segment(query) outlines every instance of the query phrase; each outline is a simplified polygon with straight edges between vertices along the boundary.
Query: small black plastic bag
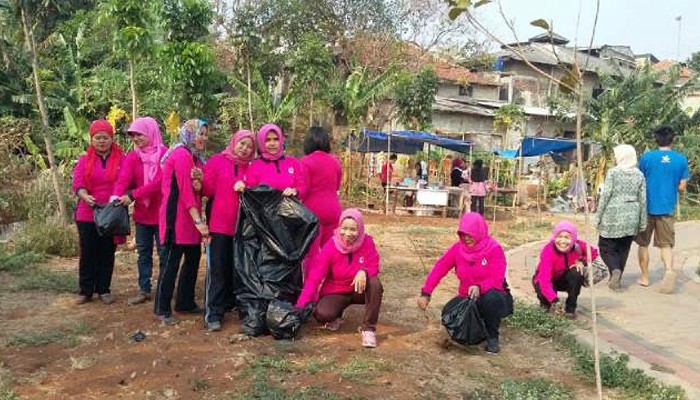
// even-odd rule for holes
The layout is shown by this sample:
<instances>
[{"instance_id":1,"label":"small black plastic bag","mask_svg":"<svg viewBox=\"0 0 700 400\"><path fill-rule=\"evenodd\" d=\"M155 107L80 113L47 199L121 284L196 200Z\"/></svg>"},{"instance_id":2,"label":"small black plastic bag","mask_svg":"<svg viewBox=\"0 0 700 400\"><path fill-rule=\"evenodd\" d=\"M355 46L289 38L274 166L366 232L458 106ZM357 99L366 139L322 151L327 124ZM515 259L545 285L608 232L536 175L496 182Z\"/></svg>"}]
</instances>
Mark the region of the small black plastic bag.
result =
<instances>
[{"instance_id":1,"label":"small black plastic bag","mask_svg":"<svg viewBox=\"0 0 700 400\"><path fill-rule=\"evenodd\" d=\"M266 320L268 329L274 338L278 340L285 339L293 339L296 335L302 324L302 312L289 302L274 300L269 303L267 310L267 316Z\"/></svg>"},{"instance_id":2,"label":"small black plastic bag","mask_svg":"<svg viewBox=\"0 0 700 400\"><path fill-rule=\"evenodd\" d=\"M463 345L474 345L483 342L487 337L486 329L477 307L475 299L467 298L455 297L446 304L442 311L442 322L451 338L456 342Z\"/></svg>"},{"instance_id":3,"label":"small black plastic bag","mask_svg":"<svg viewBox=\"0 0 700 400\"><path fill-rule=\"evenodd\" d=\"M96 205L93 212L94 216L94 220L98 234L103 237L126 236L130 234L130 221L127 207L115 201L105 205Z\"/></svg>"}]
</instances>

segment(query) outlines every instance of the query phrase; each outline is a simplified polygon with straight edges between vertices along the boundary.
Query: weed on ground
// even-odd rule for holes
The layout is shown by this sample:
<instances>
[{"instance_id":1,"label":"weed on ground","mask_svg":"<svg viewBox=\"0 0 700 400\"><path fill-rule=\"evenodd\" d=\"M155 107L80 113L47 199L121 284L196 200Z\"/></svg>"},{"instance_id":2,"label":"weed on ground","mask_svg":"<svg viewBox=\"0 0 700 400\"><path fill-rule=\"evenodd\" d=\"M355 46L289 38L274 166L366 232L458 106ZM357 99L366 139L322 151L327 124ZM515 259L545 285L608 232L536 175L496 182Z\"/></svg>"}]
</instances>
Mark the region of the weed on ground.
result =
<instances>
[{"instance_id":1,"label":"weed on ground","mask_svg":"<svg viewBox=\"0 0 700 400\"><path fill-rule=\"evenodd\" d=\"M60 343L70 347L77 347L81 342L80 337L90 334L94 329L84 321L78 321L78 322L61 328L42 331L30 330L18 332L11 335L4 344L7 347L17 347L19 348L44 346L53 343Z\"/></svg>"}]
</instances>

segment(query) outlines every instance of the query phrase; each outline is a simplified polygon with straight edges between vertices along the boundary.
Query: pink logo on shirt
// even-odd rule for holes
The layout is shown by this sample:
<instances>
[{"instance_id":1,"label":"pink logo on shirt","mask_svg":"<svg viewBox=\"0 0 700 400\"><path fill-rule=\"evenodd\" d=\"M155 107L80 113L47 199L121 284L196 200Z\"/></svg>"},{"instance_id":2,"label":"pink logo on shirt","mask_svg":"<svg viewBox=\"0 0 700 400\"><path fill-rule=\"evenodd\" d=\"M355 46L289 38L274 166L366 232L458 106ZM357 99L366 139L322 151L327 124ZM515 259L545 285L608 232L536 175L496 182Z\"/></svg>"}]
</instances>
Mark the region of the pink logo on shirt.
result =
<instances>
[{"instance_id":1,"label":"pink logo on shirt","mask_svg":"<svg viewBox=\"0 0 700 400\"><path fill-rule=\"evenodd\" d=\"M292 167L291 166L288 170L288 171L290 174L294 174L294 168Z\"/></svg>"},{"instance_id":2,"label":"pink logo on shirt","mask_svg":"<svg viewBox=\"0 0 700 400\"><path fill-rule=\"evenodd\" d=\"M364 262L364 257L359 257L359 260L358 260L360 264L363 264Z\"/></svg>"}]
</instances>

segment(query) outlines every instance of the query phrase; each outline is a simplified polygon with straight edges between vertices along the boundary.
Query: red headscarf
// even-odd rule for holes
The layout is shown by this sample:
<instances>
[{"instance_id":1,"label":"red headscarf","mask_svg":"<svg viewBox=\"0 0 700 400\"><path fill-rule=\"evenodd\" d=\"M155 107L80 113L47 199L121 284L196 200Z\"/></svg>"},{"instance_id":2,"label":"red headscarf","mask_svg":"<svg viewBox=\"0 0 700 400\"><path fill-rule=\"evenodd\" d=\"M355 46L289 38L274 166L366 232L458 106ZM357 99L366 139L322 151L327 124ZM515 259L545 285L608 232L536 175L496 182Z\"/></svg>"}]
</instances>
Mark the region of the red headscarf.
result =
<instances>
[{"instance_id":1,"label":"red headscarf","mask_svg":"<svg viewBox=\"0 0 700 400\"><path fill-rule=\"evenodd\" d=\"M117 178L118 170L123 154L121 149L116 142L113 142L110 149L107 161L107 169L109 181L115 182ZM99 157L93 145L91 143L87 150L87 158L85 166L85 178L86 186L90 188L94 165ZM109 134L113 139L115 131L111 124L105 120L95 120L90 124L89 133L91 138L99 132L103 132Z\"/></svg>"}]
</instances>

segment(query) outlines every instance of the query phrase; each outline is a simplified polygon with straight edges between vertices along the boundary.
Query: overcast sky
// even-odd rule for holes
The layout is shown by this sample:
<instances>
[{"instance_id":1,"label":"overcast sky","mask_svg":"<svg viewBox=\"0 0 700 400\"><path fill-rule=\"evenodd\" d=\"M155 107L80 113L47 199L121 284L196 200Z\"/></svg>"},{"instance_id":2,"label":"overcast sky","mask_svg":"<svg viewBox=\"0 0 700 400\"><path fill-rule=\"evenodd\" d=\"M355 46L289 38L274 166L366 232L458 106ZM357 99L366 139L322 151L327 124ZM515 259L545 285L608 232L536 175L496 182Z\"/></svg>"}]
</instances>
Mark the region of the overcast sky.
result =
<instances>
[{"instance_id":1,"label":"overcast sky","mask_svg":"<svg viewBox=\"0 0 700 400\"><path fill-rule=\"evenodd\" d=\"M672 58L676 60L678 33L678 22L675 18L681 15L680 48L680 60L686 60L694 51L700 51L700 0L601 0L601 6L594 44L630 45L635 54L651 53L660 59ZM505 14L510 20L514 20L519 39L523 41L532 36L541 33L542 29L530 25L530 21L540 18L553 22L553 30L569 39L572 46L578 35L578 45L584 47L588 45L595 14L595 0L501 0ZM495 2L480 8L477 14L480 20L502 37L513 38L497 11L498 7ZM576 22L579 8L582 9L580 26L577 33Z\"/></svg>"}]
</instances>

